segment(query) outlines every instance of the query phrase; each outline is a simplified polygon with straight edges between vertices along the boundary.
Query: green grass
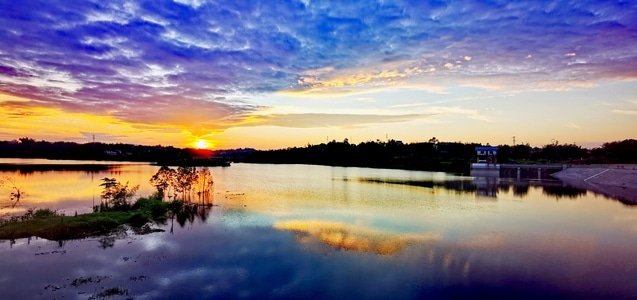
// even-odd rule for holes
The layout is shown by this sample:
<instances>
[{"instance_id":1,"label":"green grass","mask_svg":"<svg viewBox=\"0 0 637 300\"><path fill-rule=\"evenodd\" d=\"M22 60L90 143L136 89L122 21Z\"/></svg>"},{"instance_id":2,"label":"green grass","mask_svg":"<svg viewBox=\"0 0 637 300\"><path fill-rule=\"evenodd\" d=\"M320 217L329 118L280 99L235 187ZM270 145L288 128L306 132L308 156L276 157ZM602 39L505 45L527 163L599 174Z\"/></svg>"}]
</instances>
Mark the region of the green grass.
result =
<instances>
[{"instance_id":1,"label":"green grass","mask_svg":"<svg viewBox=\"0 0 637 300\"><path fill-rule=\"evenodd\" d=\"M53 211L46 209L36 210L30 219L22 221L11 221L0 225L0 239L12 239L25 238L35 236L51 240L61 240L76 239L107 234L121 225L126 224L133 226L140 227L149 222L156 221L164 221L166 218L166 213L173 204L150 198L150 199L141 198L130 208L126 210L97 212L72 216L62 216L58 215Z\"/></svg>"}]
</instances>

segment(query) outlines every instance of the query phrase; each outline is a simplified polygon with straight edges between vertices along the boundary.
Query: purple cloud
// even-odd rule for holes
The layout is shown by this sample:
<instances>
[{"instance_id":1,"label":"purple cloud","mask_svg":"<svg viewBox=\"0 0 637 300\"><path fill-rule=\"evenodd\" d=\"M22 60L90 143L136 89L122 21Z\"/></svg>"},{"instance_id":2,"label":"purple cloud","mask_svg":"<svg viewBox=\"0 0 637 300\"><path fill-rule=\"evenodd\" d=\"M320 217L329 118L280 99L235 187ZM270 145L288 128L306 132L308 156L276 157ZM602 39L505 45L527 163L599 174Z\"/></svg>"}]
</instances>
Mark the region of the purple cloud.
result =
<instances>
[{"instance_id":1,"label":"purple cloud","mask_svg":"<svg viewBox=\"0 0 637 300\"><path fill-rule=\"evenodd\" d=\"M189 108L200 115L194 120L210 122L233 119L254 111L259 105L245 100L245 96L282 91L303 91L387 87L387 80L415 85L434 82L485 86L479 82L501 80L535 87L604 80L637 78L637 3L622 1L537 1L531 2L489 1L351 1L344 3L321 1L232 2L220 4L210 1L102 1L21 1L4 1L0 6L0 92L35 100L34 104L97 114L110 114L123 120L157 123L169 122L176 116L175 107ZM342 78L359 78L335 86L330 84ZM228 96L223 102L213 99Z\"/></svg>"}]
</instances>

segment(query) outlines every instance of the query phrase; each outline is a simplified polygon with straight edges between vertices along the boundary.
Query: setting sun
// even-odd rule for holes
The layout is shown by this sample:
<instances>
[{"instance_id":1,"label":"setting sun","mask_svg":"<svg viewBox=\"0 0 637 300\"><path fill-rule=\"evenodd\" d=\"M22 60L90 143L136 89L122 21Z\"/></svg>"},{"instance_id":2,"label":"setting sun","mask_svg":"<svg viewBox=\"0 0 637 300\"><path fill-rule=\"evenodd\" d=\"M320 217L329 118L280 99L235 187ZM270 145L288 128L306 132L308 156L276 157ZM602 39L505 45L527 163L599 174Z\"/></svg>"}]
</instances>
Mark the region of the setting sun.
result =
<instances>
[{"instance_id":1,"label":"setting sun","mask_svg":"<svg viewBox=\"0 0 637 300\"><path fill-rule=\"evenodd\" d=\"M207 141L202 139L198 139L194 144L194 146L198 149L208 149L210 147L210 143Z\"/></svg>"}]
</instances>

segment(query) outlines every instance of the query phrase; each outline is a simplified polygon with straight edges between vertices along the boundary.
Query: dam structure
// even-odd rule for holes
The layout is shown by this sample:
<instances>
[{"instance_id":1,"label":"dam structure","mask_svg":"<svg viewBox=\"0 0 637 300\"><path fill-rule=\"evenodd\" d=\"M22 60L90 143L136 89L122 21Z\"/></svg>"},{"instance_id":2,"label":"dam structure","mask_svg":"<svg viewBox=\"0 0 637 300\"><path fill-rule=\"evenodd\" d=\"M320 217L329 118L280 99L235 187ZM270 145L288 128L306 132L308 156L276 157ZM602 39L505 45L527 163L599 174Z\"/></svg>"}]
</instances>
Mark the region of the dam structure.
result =
<instances>
[{"instance_id":1,"label":"dam structure","mask_svg":"<svg viewBox=\"0 0 637 300\"><path fill-rule=\"evenodd\" d=\"M520 180L547 180L556 179L551 175L566 168L566 165L558 164L499 164L497 161L497 155L498 147L486 146L479 146L475 148L477 157L477 161L471 164L471 168L470 175L476 177L493 177Z\"/></svg>"},{"instance_id":2,"label":"dam structure","mask_svg":"<svg viewBox=\"0 0 637 300\"><path fill-rule=\"evenodd\" d=\"M569 164L497 164L497 147L485 146L476 147L477 162L471 164L470 176L474 177L474 182L483 196L495 197L497 185L502 181L534 183L544 185L559 185L576 187L614 198L631 205L637 205L637 164L595 164L591 165Z\"/></svg>"}]
</instances>

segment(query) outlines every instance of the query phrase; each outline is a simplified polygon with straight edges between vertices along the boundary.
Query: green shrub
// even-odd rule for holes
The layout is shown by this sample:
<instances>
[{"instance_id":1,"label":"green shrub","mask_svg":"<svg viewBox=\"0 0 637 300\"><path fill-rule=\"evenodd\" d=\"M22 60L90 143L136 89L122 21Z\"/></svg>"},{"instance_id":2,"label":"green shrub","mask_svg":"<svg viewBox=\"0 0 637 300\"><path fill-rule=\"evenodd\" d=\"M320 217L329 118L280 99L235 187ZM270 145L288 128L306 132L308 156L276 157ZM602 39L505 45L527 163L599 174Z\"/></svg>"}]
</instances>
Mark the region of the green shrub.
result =
<instances>
[{"instance_id":1,"label":"green shrub","mask_svg":"<svg viewBox=\"0 0 637 300\"><path fill-rule=\"evenodd\" d=\"M136 212L134 213L128 218L127 223L131 224L133 226L139 227L143 225L152 220L150 216L146 213L148 212L140 211L140 212Z\"/></svg>"},{"instance_id":2,"label":"green shrub","mask_svg":"<svg viewBox=\"0 0 637 300\"><path fill-rule=\"evenodd\" d=\"M45 218L52 217L57 217L58 215L56 211L53 211L48 208L41 208L43 209L38 209L34 211L32 217L35 219Z\"/></svg>"},{"instance_id":3,"label":"green shrub","mask_svg":"<svg viewBox=\"0 0 637 300\"><path fill-rule=\"evenodd\" d=\"M132 209L135 210L140 210L150 212L151 218L156 219L165 216L167 209L168 204L161 201L159 198L152 196L148 198L140 198L133 204Z\"/></svg>"},{"instance_id":4,"label":"green shrub","mask_svg":"<svg viewBox=\"0 0 637 300\"><path fill-rule=\"evenodd\" d=\"M172 212L173 215L175 215L179 213L183 208L183 202L177 200L173 200L173 201L168 203L167 208L168 210Z\"/></svg>"}]
</instances>

